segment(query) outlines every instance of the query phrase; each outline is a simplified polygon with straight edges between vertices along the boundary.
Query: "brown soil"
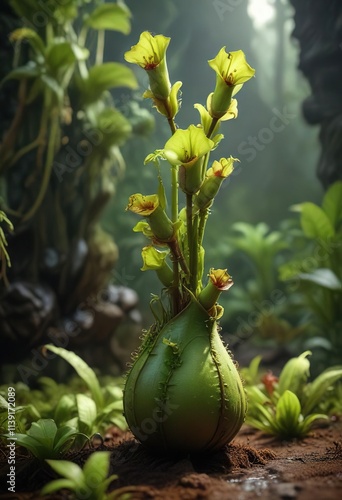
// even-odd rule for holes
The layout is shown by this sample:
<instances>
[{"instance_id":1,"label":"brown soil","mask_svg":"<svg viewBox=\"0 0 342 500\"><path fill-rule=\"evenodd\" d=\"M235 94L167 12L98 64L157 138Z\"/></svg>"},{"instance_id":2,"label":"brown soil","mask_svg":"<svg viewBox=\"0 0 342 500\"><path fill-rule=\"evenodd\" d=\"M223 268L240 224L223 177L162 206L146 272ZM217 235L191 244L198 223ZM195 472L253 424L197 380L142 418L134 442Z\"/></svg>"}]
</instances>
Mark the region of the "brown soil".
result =
<instances>
[{"instance_id":1,"label":"brown soil","mask_svg":"<svg viewBox=\"0 0 342 500\"><path fill-rule=\"evenodd\" d=\"M207 499L214 500L230 499L249 500L260 498L264 500L291 499L304 500L337 500L342 498L342 422L335 422L324 428L317 429L302 441L281 442L245 426L233 442L222 451L210 456L168 458L152 455L133 439L129 433L123 434L114 429L96 450L111 450L111 473L119 474L119 479L111 484L111 488L123 494L129 492L132 499L179 500ZM27 459L18 455L17 466L17 493L0 495L1 499L35 500L40 498L39 489L54 477L52 472ZM82 465L92 451L84 450L67 458ZM65 491L48 498L55 499L67 499L69 494ZM7 465L5 461L0 464L0 478L3 477ZM1 479L1 491L5 491L5 480Z\"/></svg>"}]
</instances>

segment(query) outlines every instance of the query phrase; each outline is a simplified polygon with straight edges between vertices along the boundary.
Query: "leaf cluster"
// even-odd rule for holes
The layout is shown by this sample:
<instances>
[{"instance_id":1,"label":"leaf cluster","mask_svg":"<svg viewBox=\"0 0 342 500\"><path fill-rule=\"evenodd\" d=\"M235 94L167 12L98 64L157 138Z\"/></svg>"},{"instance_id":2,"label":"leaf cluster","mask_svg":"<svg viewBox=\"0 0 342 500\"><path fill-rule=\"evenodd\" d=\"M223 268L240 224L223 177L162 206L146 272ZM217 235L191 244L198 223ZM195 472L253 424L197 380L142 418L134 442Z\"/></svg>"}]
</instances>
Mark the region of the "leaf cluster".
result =
<instances>
[{"instance_id":1,"label":"leaf cluster","mask_svg":"<svg viewBox=\"0 0 342 500\"><path fill-rule=\"evenodd\" d=\"M301 438L308 434L316 420L329 418L327 413L328 407L323 404L329 398L334 397L334 386L342 377L342 367L338 366L330 368L324 371L311 382L308 382L310 371L310 363L307 357L312 353L307 351L299 356L291 359L285 364L278 378L269 373L260 378L258 371L261 356L254 358L248 368L242 370L242 375L246 380L246 390L249 402L246 423L268 434L272 434L282 439Z\"/></svg>"}]
</instances>

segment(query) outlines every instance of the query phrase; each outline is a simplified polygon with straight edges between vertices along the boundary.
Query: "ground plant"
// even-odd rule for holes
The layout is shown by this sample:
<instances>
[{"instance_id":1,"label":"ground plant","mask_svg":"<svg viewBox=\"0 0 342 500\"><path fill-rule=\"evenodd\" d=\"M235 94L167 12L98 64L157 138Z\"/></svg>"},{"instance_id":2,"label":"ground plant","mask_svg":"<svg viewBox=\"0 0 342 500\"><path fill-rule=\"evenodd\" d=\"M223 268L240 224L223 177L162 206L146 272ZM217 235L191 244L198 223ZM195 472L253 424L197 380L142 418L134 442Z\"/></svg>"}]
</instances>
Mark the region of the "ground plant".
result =
<instances>
[{"instance_id":1,"label":"ground plant","mask_svg":"<svg viewBox=\"0 0 342 500\"><path fill-rule=\"evenodd\" d=\"M268 434L272 434L283 439L302 438L308 434L316 420L320 419L327 420L332 411L336 406L331 400L338 400L338 394L335 390L335 385L342 377L342 367L338 366L327 369L309 383L310 363L308 358L312 353L308 350L299 356L291 359L286 363L278 377L274 376L271 372L264 374L261 380L258 371L259 364L261 360L261 356L254 358L249 367L242 370L246 380L246 390L248 397L249 406L246 419L246 423Z\"/></svg>"},{"instance_id":2,"label":"ground plant","mask_svg":"<svg viewBox=\"0 0 342 500\"><path fill-rule=\"evenodd\" d=\"M160 296L154 295L150 304L156 321L146 333L127 378L124 393L124 413L131 431L144 444L158 451L173 452L203 452L220 448L234 437L244 421L246 404L242 383L234 362L222 342L218 332L218 320L223 316L223 309L218 302L221 292L228 290L234 283L227 269L206 268L203 238L211 207L223 181L232 174L237 159L230 156L212 162L209 157L224 137L220 130L221 122L238 117L237 100L233 97L256 72L247 62L243 51L227 52L224 46L209 63L216 75L216 87L208 97L206 106L195 104L200 116L200 124L192 124L186 129L177 128L175 118L180 108L180 80L171 86L166 59L166 51L171 38L143 31L138 43L125 53L126 61L137 64L146 71L150 85L143 97L151 99L154 107L165 117L170 127L171 137L162 148L146 156L145 163L156 169L157 193L131 195L126 209L143 217L133 229L147 236L147 243L142 250L143 271L155 270L164 288ZM169 172L170 182L164 185L165 170ZM207 283L202 283L205 270L208 278ZM170 186L169 194L164 186Z\"/></svg>"}]
</instances>

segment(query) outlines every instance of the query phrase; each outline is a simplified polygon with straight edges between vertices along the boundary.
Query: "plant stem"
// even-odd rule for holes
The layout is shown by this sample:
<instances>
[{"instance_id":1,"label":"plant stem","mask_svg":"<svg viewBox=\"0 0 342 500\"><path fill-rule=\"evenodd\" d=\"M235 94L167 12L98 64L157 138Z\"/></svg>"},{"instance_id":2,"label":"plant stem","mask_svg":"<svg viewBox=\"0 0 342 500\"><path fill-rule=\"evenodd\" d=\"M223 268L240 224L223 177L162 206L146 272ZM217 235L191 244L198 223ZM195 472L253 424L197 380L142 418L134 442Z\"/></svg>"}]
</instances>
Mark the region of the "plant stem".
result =
<instances>
[{"instance_id":1,"label":"plant stem","mask_svg":"<svg viewBox=\"0 0 342 500\"><path fill-rule=\"evenodd\" d=\"M197 238L194 231L193 222L193 196L190 194L186 194L186 210L187 230L188 246L189 258L190 280L190 289L194 294L196 293L197 279L197 261L198 263L197 254Z\"/></svg>"},{"instance_id":2,"label":"plant stem","mask_svg":"<svg viewBox=\"0 0 342 500\"><path fill-rule=\"evenodd\" d=\"M24 222L31 218L36 212L39 208L43 200L48 187L48 184L50 179L53 162L55 151L56 141L56 137L58 137L59 117L58 109L54 109L52 112L52 120L49 138L46 161L44 169L42 182L40 188L38 195L33 205L26 214L22 217L22 222Z\"/></svg>"},{"instance_id":3,"label":"plant stem","mask_svg":"<svg viewBox=\"0 0 342 500\"><path fill-rule=\"evenodd\" d=\"M172 263L173 269L173 288L172 292L173 302L173 314L176 315L180 310L180 304L181 300L179 284L180 284L180 272L179 265L184 266L184 256L180 259L178 254L182 255L179 248L177 232L175 238L175 244L172 249L171 245L169 245L174 258ZM178 221L178 168L171 166L171 219L174 224ZM172 135L176 132L176 127L173 116L171 118L171 113L167 101L165 101L165 108L167 109L168 113L167 119Z\"/></svg>"},{"instance_id":4,"label":"plant stem","mask_svg":"<svg viewBox=\"0 0 342 500\"><path fill-rule=\"evenodd\" d=\"M96 57L95 64L97 65L101 65L103 62L104 45L105 41L105 31L103 30L99 30L98 33L97 40Z\"/></svg>"},{"instance_id":5,"label":"plant stem","mask_svg":"<svg viewBox=\"0 0 342 500\"><path fill-rule=\"evenodd\" d=\"M212 118L212 120L209 130L207 134L207 137L210 138L218 121L218 118Z\"/></svg>"}]
</instances>

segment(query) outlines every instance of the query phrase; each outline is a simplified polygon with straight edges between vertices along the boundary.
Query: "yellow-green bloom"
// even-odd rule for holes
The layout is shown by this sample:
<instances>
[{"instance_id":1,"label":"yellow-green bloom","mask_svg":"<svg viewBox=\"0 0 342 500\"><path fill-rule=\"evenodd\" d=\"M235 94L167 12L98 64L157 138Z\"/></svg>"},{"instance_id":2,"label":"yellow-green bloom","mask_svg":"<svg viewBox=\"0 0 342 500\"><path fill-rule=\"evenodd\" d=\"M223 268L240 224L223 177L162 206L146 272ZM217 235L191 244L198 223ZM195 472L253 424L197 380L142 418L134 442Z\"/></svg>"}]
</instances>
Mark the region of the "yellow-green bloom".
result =
<instances>
[{"instance_id":1,"label":"yellow-green bloom","mask_svg":"<svg viewBox=\"0 0 342 500\"><path fill-rule=\"evenodd\" d=\"M166 143L164 149L164 156L173 166L180 166L179 173L179 181L180 187L185 193L193 194L198 191L203 181L202 174L202 166L203 158L214 146L214 142L206 137L205 133L202 128L199 128L194 125L190 125L187 130L178 129L172 137Z\"/></svg>"},{"instance_id":2,"label":"yellow-green bloom","mask_svg":"<svg viewBox=\"0 0 342 500\"><path fill-rule=\"evenodd\" d=\"M150 32L146 31L140 35L139 42L123 55L125 60L130 63L134 63L138 65L142 68L147 71L149 79L151 91L156 98L164 100L169 96L171 87L166 60L166 51L170 41L170 38L160 35L153 36Z\"/></svg>"},{"instance_id":3,"label":"yellow-green bloom","mask_svg":"<svg viewBox=\"0 0 342 500\"><path fill-rule=\"evenodd\" d=\"M127 205L126 209L142 216L147 217L150 228L157 241L164 242L172 241L174 234L174 228L171 221L159 203L159 198L157 194L149 195L144 195L137 193L130 196L128 205Z\"/></svg>"},{"instance_id":4,"label":"yellow-green bloom","mask_svg":"<svg viewBox=\"0 0 342 500\"><path fill-rule=\"evenodd\" d=\"M211 150L214 144L213 141L207 138L203 130L191 124L186 130L178 129L175 133L166 143L164 147L164 156L173 166L182 165L188 168L192 166L202 157Z\"/></svg>"},{"instance_id":5,"label":"yellow-green bloom","mask_svg":"<svg viewBox=\"0 0 342 500\"><path fill-rule=\"evenodd\" d=\"M228 290L233 284L233 280L227 271L227 269L215 269L211 268L208 275L209 279L208 283L204 289L201 292L198 299L201 304L206 310L210 310L216 303L222 291Z\"/></svg>"},{"instance_id":6,"label":"yellow-green bloom","mask_svg":"<svg viewBox=\"0 0 342 500\"><path fill-rule=\"evenodd\" d=\"M255 70L247 63L244 52L240 50L227 53L224 46L214 59L208 61L209 65L216 73L216 86L211 101L210 112L213 117L220 118L226 113L229 108L232 96L236 94L240 90L242 85L255 75Z\"/></svg>"},{"instance_id":7,"label":"yellow-green bloom","mask_svg":"<svg viewBox=\"0 0 342 500\"><path fill-rule=\"evenodd\" d=\"M152 246L147 246L142 249L143 268L142 266L141 271L152 270L156 270L158 277L164 286L171 286L173 281L173 273L171 269L166 262L166 259L169 254L169 251L161 251Z\"/></svg>"},{"instance_id":8,"label":"yellow-green bloom","mask_svg":"<svg viewBox=\"0 0 342 500\"><path fill-rule=\"evenodd\" d=\"M234 169L234 162L239 161L238 159L232 157L228 158L221 158L220 161L214 160L212 167L207 170L205 179L194 201L194 207L195 211L200 210L204 210L210 207L214 199L217 194L224 179L231 175Z\"/></svg>"}]
</instances>

